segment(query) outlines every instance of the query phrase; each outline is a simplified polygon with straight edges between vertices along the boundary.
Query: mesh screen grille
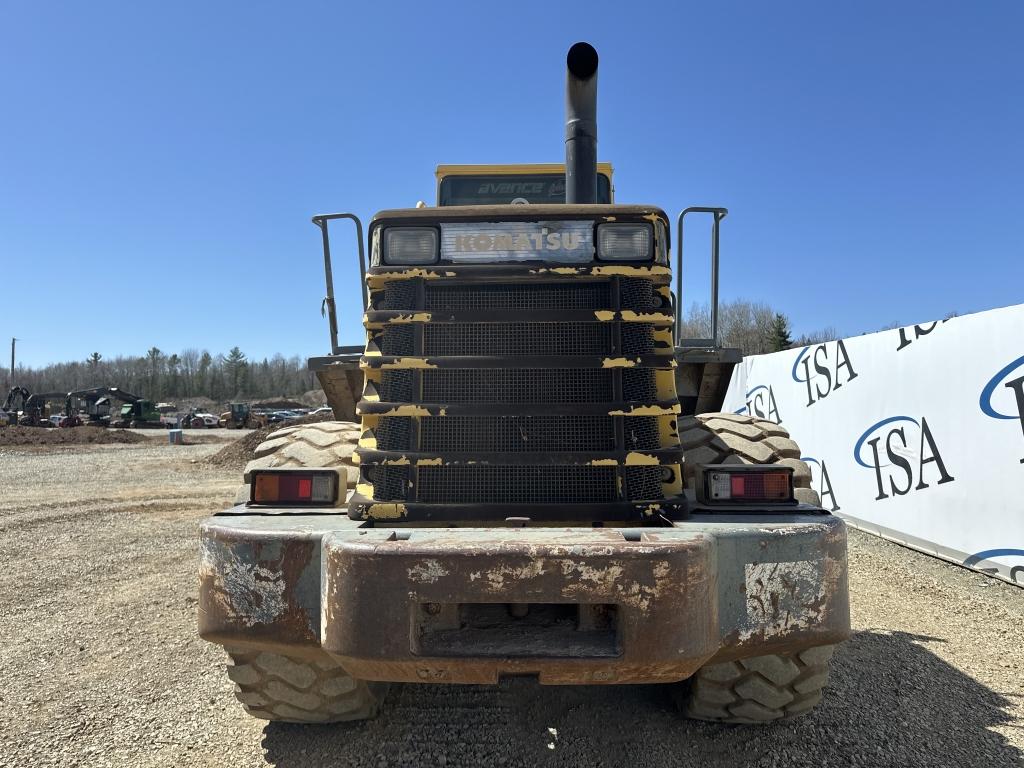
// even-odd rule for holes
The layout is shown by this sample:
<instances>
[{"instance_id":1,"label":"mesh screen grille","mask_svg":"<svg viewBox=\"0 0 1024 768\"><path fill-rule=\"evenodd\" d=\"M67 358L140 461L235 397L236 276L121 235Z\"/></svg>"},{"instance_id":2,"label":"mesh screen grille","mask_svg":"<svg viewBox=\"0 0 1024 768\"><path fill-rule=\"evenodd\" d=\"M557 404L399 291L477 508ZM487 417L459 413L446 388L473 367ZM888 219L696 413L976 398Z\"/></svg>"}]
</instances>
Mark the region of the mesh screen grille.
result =
<instances>
[{"instance_id":1,"label":"mesh screen grille","mask_svg":"<svg viewBox=\"0 0 1024 768\"><path fill-rule=\"evenodd\" d=\"M598 355L611 354L613 331L610 323L592 322L541 323L521 322L504 323L453 323L424 325L424 355Z\"/></svg>"},{"instance_id":2,"label":"mesh screen grille","mask_svg":"<svg viewBox=\"0 0 1024 768\"><path fill-rule=\"evenodd\" d=\"M379 501L402 500L406 498L409 475L409 466L374 466L366 470L368 478L372 481L374 490L373 498Z\"/></svg>"},{"instance_id":3,"label":"mesh screen grille","mask_svg":"<svg viewBox=\"0 0 1024 768\"><path fill-rule=\"evenodd\" d=\"M496 416L466 417L428 417L420 419L420 450L427 452L507 452L564 451L568 452L613 451L616 446L613 416L564 416L506 417Z\"/></svg>"},{"instance_id":4,"label":"mesh screen grille","mask_svg":"<svg viewBox=\"0 0 1024 768\"><path fill-rule=\"evenodd\" d=\"M596 503L617 501L615 467L563 466L477 466L447 466L418 468L417 497L421 503Z\"/></svg>"},{"instance_id":5,"label":"mesh screen grille","mask_svg":"<svg viewBox=\"0 0 1024 768\"><path fill-rule=\"evenodd\" d=\"M661 480L662 468L655 466L642 466L640 467L626 467L626 484L628 499L633 500L653 500L664 498Z\"/></svg>"},{"instance_id":6,"label":"mesh screen grille","mask_svg":"<svg viewBox=\"0 0 1024 768\"><path fill-rule=\"evenodd\" d=\"M425 309L432 310L520 309L527 310L556 309L607 309L611 307L611 286L608 281L558 284L530 283L502 285L426 286Z\"/></svg>"},{"instance_id":7,"label":"mesh screen grille","mask_svg":"<svg viewBox=\"0 0 1024 768\"><path fill-rule=\"evenodd\" d=\"M410 370L389 370L381 372L380 399L384 402L403 402L407 403L413 401L413 394L414 372Z\"/></svg>"},{"instance_id":8,"label":"mesh screen grille","mask_svg":"<svg viewBox=\"0 0 1024 768\"><path fill-rule=\"evenodd\" d=\"M380 417L374 432L377 442L377 450L411 450L411 417L391 417Z\"/></svg>"},{"instance_id":9,"label":"mesh screen grille","mask_svg":"<svg viewBox=\"0 0 1024 768\"><path fill-rule=\"evenodd\" d=\"M390 324L384 327L380 344L381 353L385 355L412 355L414 351L415 328L410 324Z\"/></svg>"},{"instance_id":10,"label":"mesh screen grille","mask_svg":"<svg viewBox=\"0 0 1024 768\"><path fill-rule=\"evenodd\" d=\"M416 305L417 290L422 281L418 279L410 279L406 280L396 280L388 282L384 287L382 293L376 301L376 307L380 310L391 310L414 309Z\"/></svg>"},{"instance_id":11,"label":"mesh screen grille","mask_svg":"<svg viewBox=\"0 0 1024 768\"><path fill-rule=\"evenodd\" d=\"M661 306L661 296L656 293L653 283L648 279L623 277L620 281L620 308L640 311L653 309Z\"/></svg>"},{"instance_id":12,"label":"mesh screen grille","mask_svg":"<svg viewBox=\"0 0 1024 768\"><path fill-rule=\"evenodd\" d=\"M628 322L621 324L622 355L629 357L649 353L654 349L654 325L650 324Z\"/></svg>"},{"instance_id":13,"label":"mesh screen grille","mask_svg":"<svg viewBox=\"0 0 1024 768\"><path fill-rule=\"evenodd\" d=\"M630 450L641 449L655 449L660 447L660 438L657 417L623 417L625 447Z\"/></svg>"},{"instance_id":14,"label":"mesh screen grille","mask_svg":"<svg viewBox=\"0 0 1024 768\"><path fill-rule=\"evenodd\" d=\"M635 368L623 370L623 398L627 401L653 402L657 400L657 391L655 371L650 369Z\"/></svg>"},{"instance_id":15,"label":"mesh screen grille","mask_svg":"<svg viewBox=\"0 0 1024 768\"><path fill-rule=\"evenodd\" d=\"M609 369L428 369L422 371L422 401L441 403L596 403L613 401L613 372Z\"/></svg>"}]
</instances>

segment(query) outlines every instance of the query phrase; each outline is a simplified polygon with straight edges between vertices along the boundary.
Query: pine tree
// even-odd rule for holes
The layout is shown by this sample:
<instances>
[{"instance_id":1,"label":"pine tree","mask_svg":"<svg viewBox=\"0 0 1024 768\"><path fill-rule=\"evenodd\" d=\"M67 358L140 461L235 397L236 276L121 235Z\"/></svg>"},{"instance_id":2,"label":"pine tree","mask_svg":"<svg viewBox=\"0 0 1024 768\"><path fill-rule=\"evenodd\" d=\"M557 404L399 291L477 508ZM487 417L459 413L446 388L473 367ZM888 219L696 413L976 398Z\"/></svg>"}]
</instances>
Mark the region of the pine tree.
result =
<instances>
[{"instance_id":1,"label":"pine tree","mask_svg":"<svg viewBox=\"0 0 1024 768\"><path fill-rule=\"evenodd\" d=\"M790 331L789 322L785 315L780 313L776 313L770 329L768 343L770 351L780 351L789 349L792 344L790 336Z\"/></svg>"},{"instance_id":2,"label":"pine tree","mask_svg":"<svg viewBox=\"0 0 1024 768\"><path fill-rule=\"evenodd\" d=\"M238 396L240 392L246 385L248 362L238 346L232 348L223 360L226 382L228 386L228 396L233 398Z\"/></svg>"},{"instance_id":3,"label":"pine tree","mask_svg":"<svg viewBox=\"0 0 1024 768\"><path fill-rule=\"evenodd\" d=\"M157 401L161 386L161 370L163 355L160 349L154 346L148 350L147 355L147 395L150 400Z\"/></svg>"}]
</instances>

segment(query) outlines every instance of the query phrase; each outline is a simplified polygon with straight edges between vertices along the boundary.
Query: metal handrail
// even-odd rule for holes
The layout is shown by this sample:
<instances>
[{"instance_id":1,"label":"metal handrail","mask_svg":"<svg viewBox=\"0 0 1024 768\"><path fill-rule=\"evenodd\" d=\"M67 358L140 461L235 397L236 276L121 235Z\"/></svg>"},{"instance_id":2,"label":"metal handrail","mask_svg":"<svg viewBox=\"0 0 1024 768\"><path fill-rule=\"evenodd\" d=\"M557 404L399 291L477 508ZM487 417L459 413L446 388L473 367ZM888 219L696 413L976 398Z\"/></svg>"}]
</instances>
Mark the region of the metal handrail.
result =
<instances>
[{"instance_id":1,"label":"metal handrail","mask_svg":"<svg viewBox=\"0 0 1024 768\"><path fill-rule=\"evenodd\" d=\"M363 307L364 312L368 307L368 290L366 284L366 265L362 224L358 216L352 213L336 213L312 216L312 222L321 230L323 243L326 284L326 296L322 303L322 312L326 309L329 319L332 354L336 354L341 349L338 345L338 331L336 305L334 295L333 278L328 229L328 222L333 220L344 219L352 220L356 227L360 275L360 282Z\"/></svg>"},{"instance_id":2,"label":"metal handrail","mask_svg":"<svg viewBox=\"0 0 1024 768\"><path fill-rule=\"evenodd\" d=\"M719 282L719 241L720 223L728 214L728 209L719 207L708 207L694 206L684 209L679 215L677 221L677 254L676 319L674 330L674 340L677 347L681 340L683 308L683 226L685 215L692 213L713 213L711 255L711 333L710 346L718 347L718 304Z\"/></svg>"}]
</instances>

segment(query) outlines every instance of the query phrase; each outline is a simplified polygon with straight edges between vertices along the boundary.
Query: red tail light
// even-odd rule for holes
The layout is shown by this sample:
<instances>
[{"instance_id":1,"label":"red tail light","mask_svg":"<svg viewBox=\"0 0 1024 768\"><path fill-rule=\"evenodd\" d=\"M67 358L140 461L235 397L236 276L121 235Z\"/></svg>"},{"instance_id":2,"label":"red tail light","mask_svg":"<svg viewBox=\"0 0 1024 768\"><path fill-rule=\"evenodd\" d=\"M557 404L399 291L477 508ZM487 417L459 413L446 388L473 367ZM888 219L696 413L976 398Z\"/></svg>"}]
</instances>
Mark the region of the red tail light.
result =
<instances>
[{"instance_id":1,"label":"red tail light","mask_svg":"<svg viewBox=\"0 0 1024 768\"><path fill-rule=\"evenodd\" d=\"M792 482L793 469L789 467L741 465L710 465L703 468L703 489L702 499L705 503L752 504L794 503Z\"/></svg>"},{"instance_id":2,"label":"red tail light","mask_svg":"<svg viewBox=\"0 0 1024 768\"><path fill-rule=\"evenodd\" d=\"M251 477L250 504L333 506L338 498L338 472L332 469L315 470L266 469L253 471Z\"/></svg>"}]
</instances>

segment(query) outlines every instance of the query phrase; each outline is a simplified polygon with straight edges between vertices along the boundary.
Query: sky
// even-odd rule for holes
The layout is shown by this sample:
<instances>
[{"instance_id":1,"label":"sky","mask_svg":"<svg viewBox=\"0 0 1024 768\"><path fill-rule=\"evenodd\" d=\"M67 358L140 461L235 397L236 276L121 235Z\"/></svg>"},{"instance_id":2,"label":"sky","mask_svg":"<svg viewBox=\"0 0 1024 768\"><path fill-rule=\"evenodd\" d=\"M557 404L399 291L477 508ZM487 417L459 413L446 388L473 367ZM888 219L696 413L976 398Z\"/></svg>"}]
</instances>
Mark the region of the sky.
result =
<instances>
[{"instance_id":1,"label":"sky","mask_svg":"<svg viewBox=\"0 0 1024 768\"><path fill-rule=\"evenodd\" d=\"M0 355L15 335L20 363L33 366L59 361L195 347L217 353L237 345L250 357L325 354L329 345L327 322L319 316L324 283L319 232L309 221L312 214L352 210L366 222L376 210L435 202L434 167L440 163L559 162L564 159L564 56L572 42L589 40L599 51L599 157L614 164L617 202L657 204L673 217L688 205L719 205L731 210L722 227L721 298L766 301L791 316L795 335L827 326L849 335L1024 302L1024 5L1018 2L700 3L509 2L351 3L28 3L0 0ZM332 233L342 344L362 341L354 233L342 225ZM708 296L707 240L687 233L684 306Z\"/></svg>"}]
</instances>

